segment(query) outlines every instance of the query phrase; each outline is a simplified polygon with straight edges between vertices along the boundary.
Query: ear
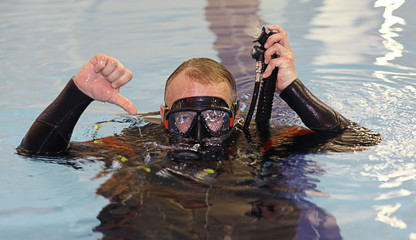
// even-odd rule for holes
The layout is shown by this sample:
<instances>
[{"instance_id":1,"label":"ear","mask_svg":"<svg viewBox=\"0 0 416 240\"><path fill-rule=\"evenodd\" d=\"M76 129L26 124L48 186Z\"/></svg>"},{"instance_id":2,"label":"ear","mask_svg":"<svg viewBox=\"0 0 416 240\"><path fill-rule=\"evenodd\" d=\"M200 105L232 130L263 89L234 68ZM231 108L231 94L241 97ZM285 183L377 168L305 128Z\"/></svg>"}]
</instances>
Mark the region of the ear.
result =
<instances>
[{"instance_id":1,"label":"ear","mask_svg":"<svg viewBox=\"0 0 416 240\"><path fill-rule=\"evenodd\" d=\"M235 118L235 121L238 121L240 114L240 112L241 110L239 105L238 108Z\"/></svg>"},{"instance_id":2,"label":"ear","mask_svg":"<svg viewBox=\"0 0 416 240\"><path fill-rule=\"evenodd\" d=\"M162 123L165 121L164 116L165 106L164 105L160 105L160 113L162 121Z\"/></svg>"}]
</instances>

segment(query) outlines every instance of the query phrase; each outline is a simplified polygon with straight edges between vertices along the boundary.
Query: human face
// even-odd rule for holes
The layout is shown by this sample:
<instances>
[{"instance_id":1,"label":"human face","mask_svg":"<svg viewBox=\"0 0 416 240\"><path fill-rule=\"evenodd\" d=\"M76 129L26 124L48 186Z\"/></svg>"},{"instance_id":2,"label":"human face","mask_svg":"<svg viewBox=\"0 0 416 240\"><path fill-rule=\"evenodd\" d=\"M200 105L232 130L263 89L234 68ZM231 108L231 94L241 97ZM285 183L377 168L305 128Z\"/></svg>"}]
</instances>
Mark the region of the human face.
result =
<instances>
[{"instance_id":1,"label":"human face","mask_svg":"<svg viewBox=\"0 0 416 240\"><path fill-rule=\"evenodd\" d=\"M192 98L199 97L211 97L220 98L220 100L215 100L216 103L223 101L225 105L221 105L226 109L230 109L231 107L235 107L234 99L232 97L232 90L226 82L221 82L214 85L206 85L196 82L180 73L176 78L171 81L166 90L165 99L166 106L161 105L160 110L161 117L165 122L165 107L171 110L175 102L181 99ZM233 123L234 119L238 119L240 110L238 108L236 112L224 115L225 116L219 115L220 111L202 111L198 108L203 108L201 104L196 104L194 109L190 108L187 112L181 112L180 115L176 113L175 124L176 130L184 134L188 132L190 126L195 123L193 121L197 114L203 118L203 122L211 134L209 134L214 136L224 131L225 127L224 122L229 122L231 116L231 123ZM200 134L196 134L199 136L194 138L199 141L203 137L199 138ZM211 105L206 102L205 104L212 106L216 105L213 101ZM170 119L170 123L173 124L173 119ZM226 116L228 120L224 120ZM168 129L167 124L165 127ZM188 123L187 121L192 121Z\"/></svg>"},{"instance_id":2,"label":"human face","mask_svg":"<svg viewBox=\"0 0 416 240\"><path fill-rule=\"evenodd\" d=\"M193 80L181 73L174 79L171 82L166 90L165 97L165 103L167 107L171 108L173 103L178 100L184 98L190 97L205 96L217 97L223 99L231 107L235 99L232 99L232 91L230 87L226 82L222 82L210 85L202 84ZM163 120L164 114L164 105L161 105L160 113Z\"/></svg>"}]
</instances>

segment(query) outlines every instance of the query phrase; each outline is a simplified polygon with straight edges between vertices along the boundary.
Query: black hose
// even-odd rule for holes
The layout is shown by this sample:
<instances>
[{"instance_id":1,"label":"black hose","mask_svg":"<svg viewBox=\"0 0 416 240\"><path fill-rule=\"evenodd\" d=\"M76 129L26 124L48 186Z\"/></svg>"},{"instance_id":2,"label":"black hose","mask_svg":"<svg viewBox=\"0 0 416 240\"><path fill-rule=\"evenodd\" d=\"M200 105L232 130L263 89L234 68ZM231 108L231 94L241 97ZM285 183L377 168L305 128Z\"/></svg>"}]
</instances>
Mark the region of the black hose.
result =
<instances>
[{"instance_id":1,"label":"black hose","mask_svg":"<svg viewBox=\"0 0 416 240\"><path fill-rule=\"evenodd\" d=\"M277 67L269 77L263 79L261 86L259 98L257 106L256 118L255 119L260 138L264 141L268 140L270 136L269 128L273 104L274 93L276 88L276 80L278 71Z\"/></svg>"},{"instance_id":2,"label":"black hose","mask_svg":"<svg viewBox=\"0 0 416 240\"><path fill-rule=\"evenodd\" d=\"M274 95L276 84L278 69L273 70L272 74L267 78L260 80L263 73L267 66L264 66L264 54L265 50L264 45L269 37L273 34L277 33L277 31L271 31L268 34L263 26L261 35L253 42L258 42L261 46L254 46L251 52L251 56L257 61L256 68L256 79L252 99L248 113L244 124L243 129L246 133L250 124L253 113L257 102L260 85L261 84L260 94L260 98L257 107L256 119L255 119L257 127L260 133L261 139L267 139L269 135L269 121L270 121Z\"/></svg>"},{"instance_id":3,"label":"black hose","mask_svg":"<svg viewBox=\"0 0 416 240\"><path fill-rule=\"evenodd\" d=\"M260 85L260 81L256 81L258 82L255 82L252 99L250 105L249 110L247 114L243 128L243 129L245 132L248 128L250 124L252 116L254 112L255 107L256 107L258 96Z\"/></svg>"}]
</instances>

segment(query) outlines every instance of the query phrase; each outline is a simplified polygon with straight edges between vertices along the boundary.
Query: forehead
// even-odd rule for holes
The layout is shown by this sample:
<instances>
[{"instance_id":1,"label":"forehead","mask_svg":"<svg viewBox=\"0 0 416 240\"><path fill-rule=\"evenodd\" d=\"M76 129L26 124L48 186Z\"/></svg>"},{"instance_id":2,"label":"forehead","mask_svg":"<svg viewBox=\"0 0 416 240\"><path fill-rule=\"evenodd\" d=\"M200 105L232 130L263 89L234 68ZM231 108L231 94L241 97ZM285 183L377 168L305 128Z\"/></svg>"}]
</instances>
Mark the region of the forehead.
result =
<instances>
[{"instance_id":1,"label":"forehead","mask_svg":"<svg viewBox=\"0 0 416 240\"><path fill-rule=\"evenodd\" d=\"M227 82L219 82L211 84L205 84L197 82L182 74L180 74L174 79L169 84L166 89L165 96L165 102L168 107L171 107L174 102L179 99L188 97L207 96L218 97L226 101L229 107L233 103L232 95L232 91L230 87Z\"/></svg>"}]
</instances>

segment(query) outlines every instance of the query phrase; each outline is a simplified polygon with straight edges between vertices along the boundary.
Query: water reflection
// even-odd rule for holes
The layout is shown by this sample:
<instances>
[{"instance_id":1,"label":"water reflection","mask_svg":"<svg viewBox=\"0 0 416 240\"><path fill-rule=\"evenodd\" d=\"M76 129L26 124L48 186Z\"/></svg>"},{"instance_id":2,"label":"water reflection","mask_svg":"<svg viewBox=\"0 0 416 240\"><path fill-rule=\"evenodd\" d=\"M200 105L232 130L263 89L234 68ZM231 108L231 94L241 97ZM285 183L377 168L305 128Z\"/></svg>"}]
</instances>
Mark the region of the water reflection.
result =
<instances>
[{"instance_id":1,"label":"water reflection","mask_svg":"<svg viewBox=\"0 0 416 240\"><path fill-rule=\"evenodd\" d=\"M358 167L361 175L365 177L361 185L369 184L365 192L361 192L358 187L347 198L367 198L372 200L369 207L375 210L373 221L386 229L410 229L414 222L411 217L407 216L406 212L414 207L414 181L416 177L415 163L416 129L414 122L416 94L416 70L413 65L413 58L408 59L404 58L413 53L410 38L406 41L402 33L405 25L412 25L412 19L397 14L397 9L401 8L400 14L407 14L405 8L410 8L414 5L404 0L398 0L356 1L343 2L328 0L323 2L316 17L311 21L311 27L306 37L310 40L319 41L324 46L315 50L316 56L313 61L314 66L319 65L325 72L324 76L336 80L331 84L339 84L337 77L341 75L342 80L351 78L350 74L358 78L353 78L358 84L357 88L352 87L351 92L360 89L355 96L349 92L351 98L347 101L355 101L364 111L365 116L360 118L374 126L385 138L381 146L376 148L367 161ZM346 84L352 84L346 81L339 85L340 89L347 89ZM341 223L342 229L347 230L348 224ZM353 232L358 231L354 225Z\"/></svg>"},{"instance_id":2,"label":"water reflection","mask_svg":"<svg viewBox=\"0 0 416 240\"><path fill-rule=\"evenodd\" d=\"M375 8L384 7L384 22L379 29L380 36L384 39L382 43L387 52L384 56L377 57L374 64L385 67L381 70L374 71L373 76L382 81L364 84L370 89L369 93L373 106L376 106L380 119L380 124L384 129L386 133L392 135L385 140L383 147L376 149L376 153L369 156L370 163L364 165L365 170L361 175L377 179L379 191L373 198L379 203L372 207L378 212L374 220L398 229L407 229L409 225L405 216L399 212L410 208L408 200L414 193L409 189L416 176L414 159L415 155L414 147L416 143L414 132L416 131L413 121L415 108L410 103L416 101L415 94L414 77L416 76L414 68L397 63L398 59L402 57L407 47L393 38L398 38L403 30L400 26L406 25L405 18L393 15L396 10L403 6L406 0L377 0L374 4ZM396 204L387 204L392 202Z\"/></svg>"},{"instance_id":3,"label":"water reflection","mask_svg":"<svg viewBox=\"0 0 416 240\"><path fill-rule=\"evenodd\" d=\"M407 228L407 224L401 220L394 216L392 216L401 206L402 205L398 203L393 206L389 205L376 206L374 207L376 211L379 211L377 215L376 220L387 224L393 227L400 228L398 229L403 229Z\"/></svg>"},{"instance_id":4,"label":"water reflection","mask_svg":"<svg viewBox=\"0 0 416 240\"><path fill-rule=\"evenodd\" d=\"M397 24L403 25L407 24L404 19L393 15L393 11L401 7L406 0L377 0L374 5L374 7L385 7L385 12L384 10L383 17L385 18L385 22L381 26L379 31L384 39L383 44L390 52L386 53L384 57L378 57L375 64L380 65L388 65L392 63L388 63L396 58L401 56L404 49L404 46L392 38L400 36L397 32L401 32L403 29L399 27L392 27Z\"/></svg>"},{"instance_id":5,"label":"water reflection","mask_svg":"<svg viewBox=\"0 0 416 240\"><path fill-rule=\"evenodd\" d=\"M308 34L306 34L306 38L319 41L323 43L323 47L316 52L320 52L313 61L318 65L347 64L356 64L365 61L365 53L372 52L373 46L377 45L378 38L370 34L371 30L377 28L377 13L374 9L367 7L368 1L346 1L342 2L335 0L328 0L323 2L323 6L319 8L319 13L315 16L311 22L311 27Z\"/></svg>"}]
</instances>

